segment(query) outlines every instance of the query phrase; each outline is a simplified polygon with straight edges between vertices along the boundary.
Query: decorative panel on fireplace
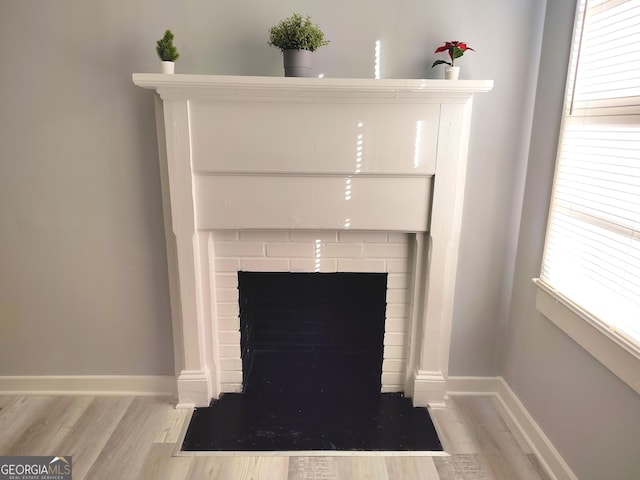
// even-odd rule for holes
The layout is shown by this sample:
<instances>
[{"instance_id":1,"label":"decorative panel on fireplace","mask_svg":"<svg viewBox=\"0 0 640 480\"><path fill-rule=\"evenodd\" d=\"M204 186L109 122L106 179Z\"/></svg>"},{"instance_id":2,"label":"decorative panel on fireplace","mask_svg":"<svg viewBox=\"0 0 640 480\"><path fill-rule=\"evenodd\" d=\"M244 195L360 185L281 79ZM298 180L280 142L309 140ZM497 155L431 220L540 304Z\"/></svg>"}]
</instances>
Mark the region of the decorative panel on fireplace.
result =
<instances>
[{"instance_id":1,"label":"decorative panel on fireplace","mask_svg":"<svg viewBox=\"0 0 640 480\"><path fill-rule=\"evenodd\" d=\"M357 395L381 392L381 383L387 280L387 273L294 273L238 272L242 361L243 365L243 391L257 390L271 393L340 391L352 392Z\"/></svg>"}]
</instances>

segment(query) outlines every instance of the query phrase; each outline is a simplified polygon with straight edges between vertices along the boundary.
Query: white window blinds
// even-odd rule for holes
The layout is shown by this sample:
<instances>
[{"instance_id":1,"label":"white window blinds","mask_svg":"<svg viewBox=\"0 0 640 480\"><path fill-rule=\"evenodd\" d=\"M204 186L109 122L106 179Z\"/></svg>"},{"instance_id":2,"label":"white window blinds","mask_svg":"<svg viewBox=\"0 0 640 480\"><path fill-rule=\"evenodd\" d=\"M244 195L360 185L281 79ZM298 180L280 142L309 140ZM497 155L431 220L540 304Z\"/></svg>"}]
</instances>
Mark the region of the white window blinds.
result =
<instances>
[{"instance_id":1,"label":"white window blinds","mask_svg":"<svg viewBox=\"0 0 640 480\"><path fill-rule=\"evenodd\" d=\"M558 152L555 182L541 274L542 281L577 307L624 339L640 347L640 0L580 0L570 63L564 112Z\"/></svg>"}]
</instances>

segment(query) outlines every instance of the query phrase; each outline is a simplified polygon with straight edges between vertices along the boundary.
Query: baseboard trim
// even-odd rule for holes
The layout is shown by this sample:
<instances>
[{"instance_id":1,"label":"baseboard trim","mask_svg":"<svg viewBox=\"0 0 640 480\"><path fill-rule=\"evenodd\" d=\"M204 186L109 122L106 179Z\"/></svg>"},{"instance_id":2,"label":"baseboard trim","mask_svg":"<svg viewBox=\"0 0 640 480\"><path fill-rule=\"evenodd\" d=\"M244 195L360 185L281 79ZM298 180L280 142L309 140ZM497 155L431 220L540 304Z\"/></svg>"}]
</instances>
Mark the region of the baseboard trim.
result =
<instances>
[{"instance_id":1,"label":"baseboard trim","mask_svg":"<svg viewBox=\"0 0 640 480\"><path fill-rule=\"evenodd\" d=\"M175 376L153 375L93 375L89 376L79 375L70 375L66 376L0 376L0 395L91 395L95 396L102 395L159 396L174 396L178 393Z\"/></svg>"},{"instance_id":2,"label":"baseboard trim","mask_svg":"<svg viewBox=\"0 0 640 480\"><path fill-rule=\"evenodd\" d=\"M571 470L552 443L507 383L502 377L449 377L447 383L447 396L466 395L491 395L496 397L514 425L536 455L542 466L552 480L578 480L577 476Z\"/></svg>"}]
</instances>

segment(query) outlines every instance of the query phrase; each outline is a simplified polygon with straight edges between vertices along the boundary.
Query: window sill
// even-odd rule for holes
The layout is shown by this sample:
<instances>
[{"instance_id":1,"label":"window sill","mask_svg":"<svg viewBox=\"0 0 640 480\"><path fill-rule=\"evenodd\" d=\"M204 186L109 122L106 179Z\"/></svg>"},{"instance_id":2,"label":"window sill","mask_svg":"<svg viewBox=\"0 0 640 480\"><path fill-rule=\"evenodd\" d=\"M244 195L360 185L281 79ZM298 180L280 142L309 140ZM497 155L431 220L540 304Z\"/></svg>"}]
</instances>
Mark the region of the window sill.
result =
<instances>
[{"instance_id":1,"label":"window sill","mask_svg":"<svg viewBox=\"0 0 640 480\"><path fill-rule=\"evenodd\" d=\"M606 327L539 279L533 279L538 288L536 300L536 309L568 335L594 357L635 391L640 394L640 349Z\"/></svg>"}]
</instances>

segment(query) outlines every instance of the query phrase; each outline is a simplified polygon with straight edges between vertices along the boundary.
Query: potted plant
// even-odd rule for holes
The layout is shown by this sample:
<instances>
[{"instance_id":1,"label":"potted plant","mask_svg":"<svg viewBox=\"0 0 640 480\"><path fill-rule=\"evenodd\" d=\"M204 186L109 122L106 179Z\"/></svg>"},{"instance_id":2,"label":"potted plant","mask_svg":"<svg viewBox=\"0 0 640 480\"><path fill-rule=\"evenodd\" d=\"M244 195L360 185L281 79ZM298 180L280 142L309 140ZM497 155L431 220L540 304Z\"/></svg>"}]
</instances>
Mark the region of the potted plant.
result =
<instances>
[{"instance_id":1,"label":"potted plant","mask_svg":"<svg viewBox=\"0 0 640 480\"><path fill-rule=\"evenodd\" d=\"M283 53L284 62L285 76L292 77L305 77L310 75L311 67L311 53L320 47L330 43L325 38L324 34L317 25L313 24L309 16L304 17L299 14L295 13L281 22L269 30L269 39L268 44L280 49Z\"/></svg>"},{"instance_id":2,"label":"potted plant","mask_svg":"<svg viewBox=\"0 0 640 480\"><path fill-rule=\"evenodd\" d=\"M437 60L433 63L432 68L443 63L449 66L445 68L445 79L451 79L455 80L458 79L459 71L460 67L454 66L455 59L462 57L465 51L470 50L474 51L474 49L468 46L465 42L455 41L448 41L436 49L434 53L447 52L451 61L441 60Z\"/></svg>"},{"instance_id":3,"label":"potted plant","mask_svg":"<svg viewBox=\"0 0 640 480\"><path fill-rule=\"evenodd\" d=\"M156 50L158 55L162 62L162 73L173 74L174 72L175 62L179 56L177 49L173 44L174 35L170 30L166 30L163 38L157 41Z\"/></svg>"}]
</instances>

